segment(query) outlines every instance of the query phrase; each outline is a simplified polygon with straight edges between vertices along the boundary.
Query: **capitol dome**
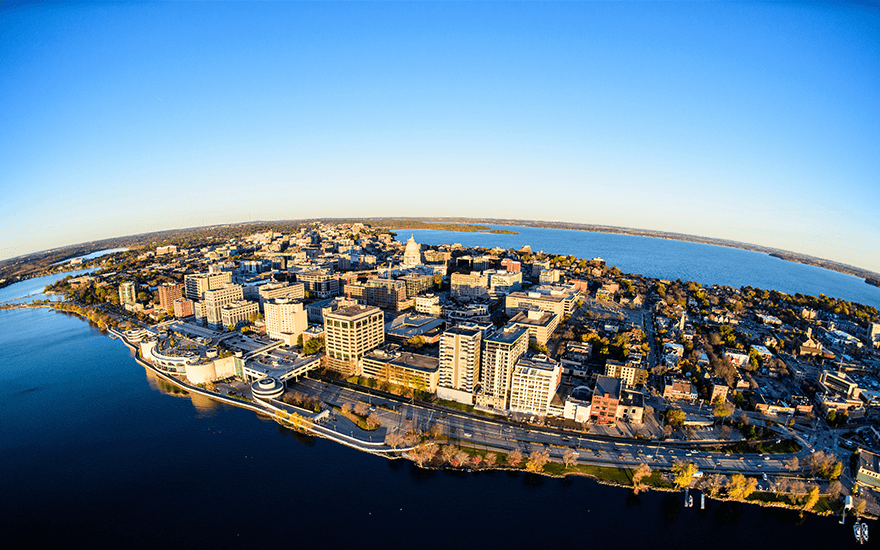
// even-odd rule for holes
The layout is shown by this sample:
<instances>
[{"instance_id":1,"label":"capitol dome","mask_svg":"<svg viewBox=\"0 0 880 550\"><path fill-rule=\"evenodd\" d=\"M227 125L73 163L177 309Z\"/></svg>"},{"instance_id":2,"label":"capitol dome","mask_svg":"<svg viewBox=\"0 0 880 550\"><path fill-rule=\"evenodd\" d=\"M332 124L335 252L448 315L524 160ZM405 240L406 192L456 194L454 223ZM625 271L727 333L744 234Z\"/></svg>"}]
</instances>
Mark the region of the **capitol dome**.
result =
<instances>
[{"instance_id":1,"label":"capitol dome","mask_svg":"<svg viewBox=\"0 0 880 550\"><path fill-rule=\"evenodd\" d=\"M420 245L414 240L414 236L411 235L410 239L407 241L403 258L403 265L408 266L413 266L421 264L421 254Z\"/></svg>"}]
</instances>

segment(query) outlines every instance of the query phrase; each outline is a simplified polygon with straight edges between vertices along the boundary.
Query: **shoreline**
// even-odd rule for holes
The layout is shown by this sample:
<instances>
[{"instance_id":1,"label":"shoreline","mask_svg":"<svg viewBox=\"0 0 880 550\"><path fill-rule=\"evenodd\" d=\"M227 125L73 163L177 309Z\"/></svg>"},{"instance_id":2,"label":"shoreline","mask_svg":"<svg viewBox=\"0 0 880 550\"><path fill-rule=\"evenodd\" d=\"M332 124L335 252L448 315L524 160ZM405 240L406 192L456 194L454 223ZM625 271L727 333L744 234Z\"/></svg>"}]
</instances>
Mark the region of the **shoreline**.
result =
<instances>
[{"instance_id":1,"label":"shoreline","mask_svg":"<svg viewBox=\"0 0 880 550\"><path fill-rule=\"evenodd\" d=\"M281 409L255 400L236 399L188 384L158 369L141 358L139 347L131 342L120 329L109 327L101 332L119 340L134 353L134 362L155 374L163 380L185 391L198 394L218 402L246 409L276 421L279 425L348 446L356 450L384 457L390 460L405 459L418 468L429 470L446 470L470 473L494 471L517 472L561 479L570 476L590 478L599 484L634 490L635 486L626 484L592 473L576 471L551 472L544 469L537 472L523 468L499 466L468 468L455 467L448 464L420 465L406 453L418 447L393 448L381 443L371 443L327 429L311 421L316 415L310 411L300 410L303 416L312 416L309 423L294 423L289 421L290 415L284 416L278 414ZM745 504L756 504L762 507L783 508L802 513L807 512L822 516L837 515L833 510L808 510L777 501L731 499L719 495L711 496L707 494L707 498L722 502L739 502ZM91 324L91 320L80 312L58 308L55 302L45 303L25 303L7 305L4 309L47 309L73 314ZM638 491L683 492L679 489L650 484L641 484ZM622 471L631 471L635 468L627 465L604 465L587 463L580 466ZM860 517L877 519L876 515L864 511ZM651 468L653 472L661 473L665 470ZM548 464L561 464L551 460ZM704 491L700 488L692 487L697 491ZM774 494L756 491L761 494ZM458 447L455 443L446 443L452 445Z\"/></svg>"}]
</instances>

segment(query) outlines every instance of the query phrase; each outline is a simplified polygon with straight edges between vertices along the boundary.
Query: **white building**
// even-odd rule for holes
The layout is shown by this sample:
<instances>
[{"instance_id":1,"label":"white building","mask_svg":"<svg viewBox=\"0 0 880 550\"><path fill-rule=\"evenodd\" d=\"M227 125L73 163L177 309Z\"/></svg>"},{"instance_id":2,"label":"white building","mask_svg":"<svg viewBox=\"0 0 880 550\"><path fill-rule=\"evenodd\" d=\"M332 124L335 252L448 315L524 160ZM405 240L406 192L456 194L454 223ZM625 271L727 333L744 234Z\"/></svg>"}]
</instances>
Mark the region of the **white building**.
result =
<instances>
[{"instance_id":1,"label":"white building","mask_svg":"<svg viewBox=\"0 0 880 550\"><path fill-rule=\"evenodd\" d=\"M541 416L547 415L550 403L558 388L561 381L562 368L559 363L541 354L528 359L520 358L513 370L510 393L510 411Z\"/></svg>"},{"instance_id":2,"label":"white building","mask_svg":"<svg viewBox=\"0 0 880 550\"><path fill-rule=\"evenodd\" d=\"M227 328L236 329L247 324L249 322L251 315L259 313L259 307L257 303L243 300L224 305L220 310L221 316L221 325Z\"/></svg>"},{"instance_id":3,"label":"white building","mask_svg":"<svg viewBox=\"0 0 880 550\"><path fill-rule=\"evenodd\" d=\"M288 299L280 298L264 303L264 314L267 332L270 338L277 340L284 340L287 346L296 345L298 338L308 327L307 313L302 302L295 302Z\"/></svg>"},{"instance_id":4,"label":"white building","mask_svg":"<svg viewBox=\"0 0 880 550\"><path fill-rule=\"evenodd\" d=\"M473 392L479 371L481 353L482 329L475 325L462 324L446 331L440 336L439 351L439 384L437 388L438 397L468 404L473 404Z\"/></svg>"},{"instance_id":5,"label":"white building","mask_svg":"<svg viewBox=\"0 0 880 550\"><path fill-rule=\"evenodd\" d=\"M480 391L475 394L476 404L485 407L507 411L508 407L511 378L515 364L528 348L529 334L526 329L518 327L506 327L488 336L484 337L481 355Z\"/></svg>"}]
</instances>

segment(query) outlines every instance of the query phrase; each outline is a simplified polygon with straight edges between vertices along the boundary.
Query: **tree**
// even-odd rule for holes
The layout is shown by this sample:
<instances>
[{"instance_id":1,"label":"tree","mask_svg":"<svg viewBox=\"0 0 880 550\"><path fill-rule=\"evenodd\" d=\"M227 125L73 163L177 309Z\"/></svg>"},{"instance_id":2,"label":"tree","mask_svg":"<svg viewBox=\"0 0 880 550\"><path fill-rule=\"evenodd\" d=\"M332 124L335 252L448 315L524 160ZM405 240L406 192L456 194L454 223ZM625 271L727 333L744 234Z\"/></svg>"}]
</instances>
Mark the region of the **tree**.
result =
<instances>
[{"instance_id":1,"label":"tree","mask_svg":"<svg viewBox=\"0 0 880 550\"><path fill-rule=\"evenodd\" d=\"M840 481L836 480L829 484L827 492L828 496L832 499L837 499L840 495L844 493L844 487Z\"/></svg>"},{"instance_id":2,"label":"tree","mask_svg":"<svg viewBox=\"0 0 880 550\"><path fill-rule=\"evenodd\" d=\"M301 334L299 334L297 338L297 340L296 345L301 348L303 347L303 335Z\"/></svg>"},{"instance_id":3,"label":"tree","mask_svg":"<svg viewBox=\"0 0 880 550\"><path fill-rule=\"evenodd\" d=\"M686 416L684 412L680 409L671 408L667 410L666 415L666 423L674 427L682 427L684 424Z\"/></svg>"},{"instance_id":4,"label":"tree","mask_svg":"<svg viewBox=\"0 0 880 550\"><path fill-rule=\"evenodd\" d=\"M674 482L679 489L682 489L690 485L694 475L697 471L696 467L693 463L677 461L673 466L672 472L674 476Z\"/></svg>"},{"instance_id":5,"label":"tree","mask_svg":"<svg viewBox=\"0 0 880 550\"><path fill-rule=\"evenodd\" d=\"M355 405L353 409L356 415L362 416L366 416L369 412L369 406L365 403L359 400Z\"/></svg>"},{"instance_id":6,"label":"tree","mask_svg":"<svg viewBox=\"0 0 880 550\"><path fill-rule=\"evenodd\" d=\"M642 487L641 481L645 478L651 475L652 471L649 465L645 463L642 463L634 470L632 480L634 493L638 494L641 491Z\"/></svg>"},{"instance_id":7,"label":"tree","mask_svg":"<svg viewBox=\"0 0 880 550\"><path fill-rule=\"evenodd\" d=\"M788 470L793 472L799 469L799 460L797 456L793 456L785 461L785 466Z\"/></svg>"},{"instance_id":8,"label":"tree","mask_svg":"<svg viewBox=\"0 0 880 550\"><path fill-rule=\"evenodd\" d=\"M413 458L420 467L432 459L435 455L438 447L433 443L427 443L417 447L409 452L409 456Z\"/></svg>"},{"instance_id":9,"label":"tree","mask_svg":"<svg viewBox=\"0 0 880 550\"><path fill-rule=\"evenodd\" d=\"M489 452L491 453L487 453L484 459L486 464L486 467L490 468L494 467L497 461L497 453L493 453Z\"/></svg>"},{"instance_id":10,"label":"tree","mask_svg":"<svg viewBox=\"0 0 880 550\"><path fill-rule=\"evenodd\" d=\"M819 492L819 488L815 486L809 490L803 506L803 510L811 510L818 502L820 497Z\"/></svg>"},{"instance_id":11,"label":"tree","mask_svg":"<svg viewBox=\"0 0 880 550\"><path fill-rule=\"evenodd\" d=\"M521 452L517 449L513 449L507 456L507 461L511 466L516 467L522 462L523 457Z\"/></svg>"},{"instance_id":12,"label":"tree","mask_svg":"<svg viewBox=\"0 0 880 550\"><path fill-rule=\"evenodd\" d=\"M403 442L403 437L398 431L394 431L388 433L385 438L385 444L395 449L401 446Z\"/></svg>"},{"instance_id":13,"label":"tree","mask_svg":"<svg viewBox=\"0 0 880 550\"><path fill-rule=\"evenodd\" d=\"M756 490L757 486L757 480L753 478L747 478L741 474L735 474L731 477L731 481L727 491L729 497L735 500L744 500Z\"/></svg>"},{"instance_id":14,"label":"tree","mask_svg":"<svg viewBox=\"0 0 880 550\"><path fill-rule=\"evenodd\" d=\"M704 487L710 495L714 497L718 495L723 487L726 485L726 479L725 475L715 474L704 478Z\"/></svg>"},{"instance_id":15,"label":"tree","mask_svg":"<svg viewBox=\"0 0 880 550\"><path fill-rule=\"evenodd\" d=\"M532 452L526 463L526 468L528 471L537 473L543 471L545 465L549 460L549 451L543 451L537 450Z\"/></svg>"},{"instance_id":16,"label":"tree","mask_svg":"<svg viewBox=\"0 0 880 550\"><path fill-rule=\"evenodd\" d=\"M429 435L434 439L442 439L445 435L445 429L443 425L438 422L434 422L430 427L428 431Z\"/></svg>"},{"instance_id":17,"label":"tree","mask_svg":"<svg viewBox=\"0 0 880 550\"><path fill-rule=\"evenodd\" d=\"M577 463L579 453L573 449L569 449L564 452L563 457L563 463L567 466L571 466Z\"/></svg>"},{"instance_id":18,"label":"tree","mask_svg":"<svg viewBox=\"0 0 880 550\"><path fill-rule=\"evenodd\" d=\"M446 445L441 447L441 457L445 463L449 463L453 460L455 456L458 451L457 447L453 445Z\"/></svg>"},{"instance_id":19,"label":"tree","mask_svg":"<svg viewBox=\"0 0 880 550\"><path fill-rule=\"evenodd\" d=\"M311 338L304 344L303 349L303 353L308 356L309 355L313 355L323 350L324 348L324 338L322 337L320 338Z\"/></svg>"},{"instance_id":20,"label":"tree","mask_svg":"<svg viewBox=\"0 0 880 550\"><path fill-rule=\"evenodd\" d=\"M464 450L458 450L454 455L450 461L450 464L455 467L466 467L469 462L469 456Z\"/></svg>"},{"instance_id":21,"label":"tree","mask_svg":"<svg viewBox=\"0 0 880 550\"><path fill-rule=\"evenodd\" d=\"M856 499L856 502L853 508L855 514L858 516L864 513L866 506L866 499Z\"/></svg>"},{"instance_id":22,"label":"tree","mask_svg":"<svg viewBox=\"0 0 880 550\"><path fill-rule=\"evenodd\" d=\"M719 398L715 403L713 409L713 413L715 417L723 419L729 416L734 412L734 408L732 404L727 400L723 400Z\"/></svg>"},{"instance_id":23,"label":"tree","mask_svg":"<svg viewBox=\"0 0 880 550\"><path fill-rule=\"evenodd\" d=\"M375 429L379 427L381 423L381 419L378 414L374 413L370 413L366 420L367 429L371 430Z\"/></svg>"}]
</instances>

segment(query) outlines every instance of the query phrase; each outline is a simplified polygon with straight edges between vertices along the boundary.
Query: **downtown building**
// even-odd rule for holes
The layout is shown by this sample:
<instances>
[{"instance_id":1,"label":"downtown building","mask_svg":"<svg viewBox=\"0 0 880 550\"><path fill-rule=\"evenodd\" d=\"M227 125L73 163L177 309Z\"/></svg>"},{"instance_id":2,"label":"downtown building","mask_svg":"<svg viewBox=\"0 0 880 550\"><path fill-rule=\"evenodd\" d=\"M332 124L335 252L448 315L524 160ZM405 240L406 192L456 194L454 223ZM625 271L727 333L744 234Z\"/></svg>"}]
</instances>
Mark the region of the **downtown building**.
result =
<instances>
[{"instance_id":1,"label":"downtown building","mask_svg":"<svg viewBox=\"0 0 880 550\"><path fill-rule=\"evenodd\" d=\"M137 301L137 287L136 283L129 281L120 284L119 289L119 295L120 303L122 306L135 304Z\"/></svg>"},{"instance_id":2,"label":"downtown building","mask_svg":"<svg viewBox=\"0 0 880 550\"><path fill-rule=\"evenodd\" d=\"M200 307L196 308L197 320L200 313L204 323L213 329L218 330L224 328L221 311L224 306L243 300L243 290L240 285L228 284L224 287L205 291L203 295L202 301L198 303Z\"/></svg>"},{"instance_id":3,"label":"downtown building","mask_svg":"<svg viewBox=\"0 0 880 550\"><path fill-rule=\"evenodd\" d=\"M184 284L164 283L158 287L159 300L161 309L170 312L174 310L174 301L183 297L184 289Z\"/></svg>"},{"instance_id":4,"label":"downtown building","mask_svg":"<svg viewBox=\"0 0 880 550\"><path fill-rule=\"evenodd\" d=\"M511 383L509 411L514 412L542 416L547 416L551 402L561 382L562 372L561 364L543 355L539 355L529 358L522 357L517 361L512 374Z\"/></svg>"},{"instance_id":5,"label":"downtown building","mask_svg":"<svg viewBox=\"0 0 880 550\"><path fill-rule=\"evenodd\" d=\"M444 332L440 337L439 352L439 384L437 388L437 394L440 398L473 405L473 394L479 373L483 330L479 326L471 324L462 324Z\"/></svg>"},{"instance_id":6,"label":"downtown building","mask_svg":"<svg viewBox=\"0 0 880 550\"><path fill-rule=\"evenodd\" d=\"M347 376L362 374L362 358L369 351L384 343L384 315L380 309L374 306L350 305L324 314L325 349L327 365L330 369Z\"/></svg>"},{"instance_id":7,"label":"downtown building","mask_svg":"<svg viewBox=\"0 0 880 550\"><path fill-rule=\"evenodd\" d=\"M204 295L207 291L221 288L231 283L231 271L221 271L214 273L205 273L186 275L184 276L185 296L191 300L196 301L202 300Z\"/></svg>"},{"instance_id":8,"label":"downtown building","mask_svg":"<svg viewBox=\"0 0 880 550\"><path fill-rule=\"evenodd\" d=\"M480 382L479 387L475 393L475 403L479 406L504 411L508 410L511 378L516 362L528 350L529 334L526 329L517 327L505 327L484 338L481 354L481 370L479 378Z\"/></svg>"},{"instance_id":9,"label":"downtown building","mask_svg":"<svg viewBox=\"0 0 880 550\"><path fill-rule=\"evenodd\" d=\"M275 301L264 303L264 317L267 333L270 338L276 340L283 340L287 346L296 345L298 338L308 327L307 313L302 302L294 301L284 298L276 298Z\"/></svg>"},{"instance_id":10,"label":"downtown building","mask_svg":"<svg viewBox=\"0 0 880 550\"><path fill-rule=\"evenodd\" d=\"M259 305L255 302L242 300L227 304L221 307L220 311L221 317L221 326L231 330L235 330L247 324L250 320L251 316L259 313Z\"/></svg>"}]
</instances>

